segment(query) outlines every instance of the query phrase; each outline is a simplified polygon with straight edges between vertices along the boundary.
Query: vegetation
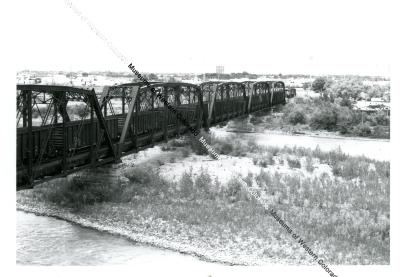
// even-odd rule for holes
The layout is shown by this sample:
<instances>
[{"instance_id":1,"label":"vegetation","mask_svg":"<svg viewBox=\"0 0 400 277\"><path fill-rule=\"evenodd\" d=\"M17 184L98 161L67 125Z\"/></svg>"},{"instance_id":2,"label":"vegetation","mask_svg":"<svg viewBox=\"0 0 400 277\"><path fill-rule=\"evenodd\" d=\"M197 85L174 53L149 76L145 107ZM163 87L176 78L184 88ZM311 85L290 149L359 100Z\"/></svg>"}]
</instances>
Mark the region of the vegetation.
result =
<instances>
[{"instance_id":1,"label":"vegetation","mask_svg":"<svg viewBox=\"0 0 400 277\"><path fill-rule=\"evenodd\" d=\"M262 147L251 143L243 145L249 156L254 156L256 163L261 169L258 174L249 174L243 178L249 185L258 184L255 188L258 194L278 211L281 217L317 251L323 250L322 256L328 263L355 264L389 263L389 234L390 230L389 211L389 186L390 172L389 163L377 161L363 157L350 157L339 150L324 152L317 148L313 150L299 147ZM251 197L234 176L224 186L203 170L195 174L191 171L185 172L177 182L166 181L161 175L158 169L138 164L125 172L127 180L118 182L91 183L83 179L75 178L63 185L57 184L50 188L34 189L38 197L68 207L73 206L77 212L89 210L96 203L112 203L93 208L98 212L115 214L118 223L138 224L138 216L148 219L144 225L146 229L168 234L173 237L190 234L188 243L201 242L226 251L227 246L245 254L252 251L265 259L269 255L283 258L296 253L297 259L304 260L307 255L288 240L284 250L280 247L270 248L271 243L287 239L277 223L270 217L266 217L263 208ZM288 168L304 169L300 160L305 159L304 167L306 174L296 171L281 173L270 171L274 166L283 166L272 161L277 158L286 160ZM322 164L329 165L333 175L325 174L313 174L314 168ZM224 139L233 153L237 143L234 137ZM160 229L159 220L169 222L168 226Z\"/></svg>"},{"instance_id":2,"label":"vegetation","mask_svg":"<svg viewBox=\"0 0 400 277\"><path fill-rule=\"evenodd\" d=\"M362 100L370 100L377 97L384 98L388 101L390 100L390 85L365 84L364 79L352 77L344 79L336 80L332 78L326 77L317 77L311 85L311 89L316 92L319 93L325 97L335 99L344 99L351 101Z\"/></svg>"},{"instance_id":3,"label":"vegetation","mask_svg":"<svg viewBox=\"0 0 400 277\"><path fill-rule=\"evenodd\" d=\"M287 104L279 108L278 115L271 115L267 114L264 121L260 122L258 127L263 127L271 129L282 129L293 130L293 125L297 131L322 130L337 132L344 135L380 138L390 138L390 115L385 111L378 111L368 113L354 110L346 104L343 106L342 99L333 101L328 100L321 98L294 98Z\"/></svg>"},{"instance_id":4,"label":"vegetation","mask_svg":"<svg viewBox=\"0 0 400 277\"><path fill-rule=\"evenodd\" d=\"M316 92L321 92L326 91L327 87L329 83L329 80L325 78L319 77L314 80L311 86L311 89Z\"/></svg>"}]
</instances>

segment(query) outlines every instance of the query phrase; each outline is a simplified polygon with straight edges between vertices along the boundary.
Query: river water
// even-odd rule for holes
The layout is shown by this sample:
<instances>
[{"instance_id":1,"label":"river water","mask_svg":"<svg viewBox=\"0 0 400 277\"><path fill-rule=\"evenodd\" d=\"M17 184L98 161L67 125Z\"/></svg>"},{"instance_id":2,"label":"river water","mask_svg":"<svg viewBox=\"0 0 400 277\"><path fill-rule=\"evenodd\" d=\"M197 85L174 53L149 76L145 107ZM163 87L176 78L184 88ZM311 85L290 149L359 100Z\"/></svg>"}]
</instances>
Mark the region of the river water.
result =
<instances>
[{"instance_id":1,"label":"river water","mask_svg":"<svg viewBox=\"0 0 400 277\"><path fill-rule=\"evenodd\" d=\"M318 146L323 151L329 151L338 149L339 147L343 152L353 156L359 156L363 155L369 158L380 160L385 160L390 161L391 150L392 151L389 140L381 139L356 138L344 137L328 137L313 135L315 136L303 135L294 135L271 131L266 131L262 133L240 133L241 136L248 138L254 138L257 144L265 146L292 147L296 146L314 149ZM211 131L218 137L225 137L236 133L235 130L227 131L227 128L211 128Z\"/></svg>"},{"instance_id":2,"label":"river water","mask_svg":"<svg viewBox=\"0 0 400 277\"><path fill-rule=\"evenodd\" d=\"M16 247L17 264L22 265L118 265L152 266L157 265L161 266L182 263L193 268L202 267L219 266L219 265L208 263L197 258L172 251L157 248L133 242L124 238L86 228L64 221L49 217L41 216L37 216L33 214L17 211L17 243Z\"/></svg>"},{"instance_id":3,"label":"river water","mask_svg":"<svg viewBox=\"0 0 400 277\"><path fill-rule=\"evenodd\" d=\"M266 132L261 134L254 134L257 143L261 145L271 145L283 147L286 145L291 147L295 146L300 147L304 147L314 149L318 146L323 151L328 151L340 148L343 152L353 156L359 156L363 155L369 158L380 160L390 160L391 149L389 140L368 139L358 138L327 137L278 134ZM253 137L253 134L249 135Z\"/></svg>"}]
</instances>

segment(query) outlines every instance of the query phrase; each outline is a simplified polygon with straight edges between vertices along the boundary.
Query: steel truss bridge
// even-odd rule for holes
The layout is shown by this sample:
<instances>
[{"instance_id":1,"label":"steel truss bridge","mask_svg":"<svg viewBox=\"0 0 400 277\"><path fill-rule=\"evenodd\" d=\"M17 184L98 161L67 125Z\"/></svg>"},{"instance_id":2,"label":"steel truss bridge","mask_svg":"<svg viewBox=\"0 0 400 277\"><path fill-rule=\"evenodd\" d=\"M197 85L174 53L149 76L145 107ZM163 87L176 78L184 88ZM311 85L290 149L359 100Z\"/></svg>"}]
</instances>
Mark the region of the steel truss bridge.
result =
<instances>
[{"instance_id":1,"label":"steel truss bridge","mask_svg":"<svg viewBox=\"0 0 400 277\"><path fill-rule=\"evenodd\" d=\"M76 87L44 85L17 85L17 189L28 188L54 177L64 176L81 169L119 161L121 157L153 145L156 142L180 135L188 131L187 126L183 125L176 115L155 94L161 93L189 124L197 130L203 128L207 129L211 126L229 119L266 109L278 104L283 104L287 101L284 82L265 82L208 82L197 85L186 83L171 83L151 82L149 86L143 83L130 83L104 88L100 96L96 95L95 91Z\"/></svg>"}]
</instances>

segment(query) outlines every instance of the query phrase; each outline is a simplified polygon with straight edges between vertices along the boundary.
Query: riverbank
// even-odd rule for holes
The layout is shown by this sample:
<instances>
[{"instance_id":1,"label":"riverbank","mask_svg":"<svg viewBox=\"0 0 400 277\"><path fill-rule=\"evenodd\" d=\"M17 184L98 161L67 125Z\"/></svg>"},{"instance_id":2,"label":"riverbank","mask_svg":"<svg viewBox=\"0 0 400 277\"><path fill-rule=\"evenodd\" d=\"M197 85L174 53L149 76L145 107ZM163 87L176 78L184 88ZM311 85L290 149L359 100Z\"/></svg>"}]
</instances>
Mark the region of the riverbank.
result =
<instances>
[{"instance_id":1,"label":"riverbank","mask_svg":"<svg viewBox=\"0 0 400 277\"><path fill-rule=\"evenodd\" d=\"M51 217L69 222L84 227L126 238L132 241L153 246L162 249L170 250L197 257L202 260L210 262L215 262L228 265L249 265L248 260L244 261L233 259L226 253L222 254L214 253L209 249L194 246L190 246L184 242L181 243L173 242L167 233L157 231L156 226L152 228L145 224L148 219L143 219L135 224L131 224L127 225L122 222L111 217L112 210L122 208L115 205L108 207L101 205L96 205L78 213L70 211L49 203L39 202L33 202L31 196L19 194L17 197L17 210L30 213L41 216ZM103 216L96 215L97 212L109 215ZM166 223L159 222L158 227L162 226Z\"/></svg>"},{"instance_id":2,"label":"riverbank","mask_svg":"<svg viewBox=\"0 0 400 277\"><path fill-rule=\"evenodd\" d=\"M317 135L322 134L325 136L336 136L353 138L356 137L386 139L390 139L390 115L388 111L362 112L347 106L343 106L335 101L335 103L322 98L296 97L289 99L287 105L280 105L273 108L274 112L266 111L257 112L251 115L247 124L251 124L254 130L260 131L271 130L275 130L298 134L310 134L314 133ZM239 120L237 125L242 125L243 121Z\"/></svg>"},{"instance_id":3,"label":"riverbank","mask_svg":"<svg viewBox=\"0 0 400 277\"><path fill-rule=\"evenodd\" d=\"M236 129L234 123L230 126L228 125L221 128L212 128L212 130L217 136L224 137L228 136L231 134L239 134L245 138L255 140L258 144L266 146L271 145L279 147L298 147L313 148L318 147L323 151L329 151L336 150L339 148L345 153L354 156L362 156L383 161L390 161L391 152L393 152L390 146L390 140L385 139L343 136L332 132L322 131L305 131L301 133L279 130L253 130L254 126L248 124L247 131L239 130Z\"/></svg>"},{"instance_id":4,"label":"riverbank","mask_svg":"<svg viewBox=\"0 0 400 277\"><path fill-rule=\"evenodd\" d=\"M221 153L221 160L216 161L207 156L195 155L185 140L176 140L123 158L121 164L102 168L85 177L92 182L103 180L102 185L88 183L79 187L72 177L37 186L34 190L17 192L17 209L58 218L102 231L123 236L132 240L199 257L204 260L231 265L300 264L315 264L306 253L273 218L267 215L261 206L244 192L238 184L236 177L240 176L257 191L263 199L275 207L281 218L306 240L311 249L328 264L389 264L389 163L362 157L351 157L339 151L327 152L302 148L263 147L254 142L254 138L228 136L224 140L218 139L210 143ZM115 197L98 200L104 189ZM112 172L109 177L98 176L100 172ZM84 201L82 206L68 206L77 201ZM95 202L88 202L94 194Z\"/></svg>"},{"instance_id":5,"label":"riverbank","mask_svg":"<svg viewBox=\"0 0 400 277\"><path fill-rule=\"evenodd\" d=\"M110 234L124 237L130 240L164 249L176 251L183 254L191 255L208 262L214 262L229 265L245 265L286 264L313 264L300 258L296 261L284 256L271 253L262 259L252 251L255 247L247 248L251 243L244 242L237 244L238 240L228 235L225 239L215 235L200 224L201 218L191 225L182 223L175 220L170 221L159 218L146 218L139 214L135 214L135 209L149 205L154 205L161 209L167 207L157 201L152 203L146 202L131 206L126 204L108 203L97 204L88 207L78 212L59 207L47 202L39 202L29 193L19 193L17 197L17 210L32 213L39 215L52 217ZM196 205L180 203L175 203L181 212L189 212L196 208ZM276 251L281 247L279 242L275 246Z\"/></svg>"}]
</instances>

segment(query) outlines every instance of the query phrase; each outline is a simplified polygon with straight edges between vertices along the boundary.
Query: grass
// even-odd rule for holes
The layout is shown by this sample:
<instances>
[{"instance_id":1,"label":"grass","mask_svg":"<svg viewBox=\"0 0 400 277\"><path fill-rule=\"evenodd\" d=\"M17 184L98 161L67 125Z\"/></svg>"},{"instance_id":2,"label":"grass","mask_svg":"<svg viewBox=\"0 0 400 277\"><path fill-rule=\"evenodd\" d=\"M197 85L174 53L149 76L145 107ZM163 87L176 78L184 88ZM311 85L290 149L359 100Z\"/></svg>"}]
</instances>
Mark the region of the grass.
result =
<instances>
[{"instance_id":1,"label":"grass","mask_svg":"<svg viewBox=\"0 0 400 277\"><path fill-rule=\"evenodd\" d=\"M261 168L259 173L242 176L246 183L254 187L260 196L277 210L286 223L305 239L313 250L319 251L322 258L330 264L388 264L390 255L390 214L389 205L390 185L390 163L378 161L364 157L351 157L339 150L324 152L318 148L314 149L298 147L261 147L253 141L247 141L241 136L218 138L204 134L215 149L228 155L244 155L253 157L253 163ZM301 262L308 258L289 238L283 248L281 244L286 238L282 229L244 189L235 176L223 185L202 169L197 175L191 171L185 172L177 182L168 182L160 175L157 167L141 165L137 165L125 171L125 180L118 182L89 183L84 179L74 178L64 184L57 184L46 189L35 189L37 196L43 200L79 210L90 209L104 209L102 213L107 218L111 216L118 222L129 224L140 224L140 218L146 218L146 231L161 232L163 236L179 237L191 245L195 242L219 249L251 254L257 253L262 260L269 256L296 259ZM321 164L327 164L331 169L333 176L328 174L316 175L314 168ZM198 149L189 140L180 141L177 149ZM278 166L285 167L290 171L284 173L270 170ZM160 228L159 220L169 223ZM301 160L305 161L303 170L291 170L302 168ZM281 164L286 159L288 166ZM272 248L271 243L280 244Z\"/></svg>"},{"instance_id":2,"label":"grass","mask_svg":"<svg viewBox=\"0 0 400 277\"><path fill-rule=\"evenodd\" d=\"M74 210L79 210L88 205L92 205L96 203L108 202L114 200L121 192L121 184L118 182L94 182L88 178L81 176L76 176L65 180L60 180L52 183L45 187L41 187L34 191L35 193L45 200Z\"/></svg>"}]
</instances>

